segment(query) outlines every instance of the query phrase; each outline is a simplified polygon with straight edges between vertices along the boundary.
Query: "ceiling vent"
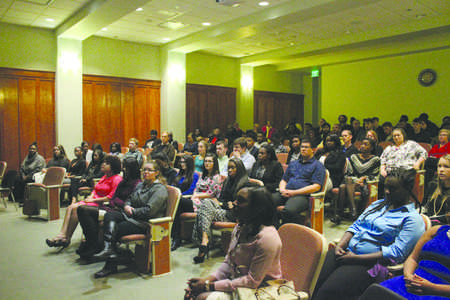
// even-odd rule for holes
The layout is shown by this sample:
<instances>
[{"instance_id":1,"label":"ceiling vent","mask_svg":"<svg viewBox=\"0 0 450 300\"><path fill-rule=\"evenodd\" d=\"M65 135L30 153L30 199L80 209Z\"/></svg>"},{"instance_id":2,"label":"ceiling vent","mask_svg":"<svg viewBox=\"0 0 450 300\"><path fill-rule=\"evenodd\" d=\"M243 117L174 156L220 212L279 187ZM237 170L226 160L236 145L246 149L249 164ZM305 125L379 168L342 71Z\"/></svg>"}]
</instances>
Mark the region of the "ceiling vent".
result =
<instances>
[{"instance_id":1,"label":"ceiling vent","mask_svg":"<svg viewBox=\"0 0 450 300\"><path fill-rule=\"evenodd\" d=\"M160 27L169 29L173 30L177 30L186 26L186 25L180 22L176 22L166 21L168 22L164 22L158 25Z\"/></svg>"}]
</instances>

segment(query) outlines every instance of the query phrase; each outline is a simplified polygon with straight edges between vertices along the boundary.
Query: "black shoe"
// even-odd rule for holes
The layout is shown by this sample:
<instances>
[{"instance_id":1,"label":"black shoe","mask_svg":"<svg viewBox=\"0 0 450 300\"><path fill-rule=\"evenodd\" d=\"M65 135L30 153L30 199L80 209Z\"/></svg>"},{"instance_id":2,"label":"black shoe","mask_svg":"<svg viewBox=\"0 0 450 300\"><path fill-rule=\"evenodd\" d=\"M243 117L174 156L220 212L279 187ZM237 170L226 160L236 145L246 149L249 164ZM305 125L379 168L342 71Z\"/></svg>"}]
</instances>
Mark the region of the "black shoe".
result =
<instances>
[{"instance_id":1,"label":"black shoe","mask_svg":"<svg viewBox=\"0 0 450 300\"><path fill-rule=\"evenodd\" d=\"M341 219L340 216L337 215L331 218L330 219L331 222L337 225L339 225L341 223Z\"/></svg>"},{"instance_id":2,"label":"black shoe","mask_svg":"<svg viewBox=\"0 0 450 300\"><path fill-rule=\"evenodd\" d=\"M105 259L103 260L110 258L117 258L117 253L114 248L116 246L108 245L106 241L106 243L105 248L100 252L98 253L93 255L94 258L101 259Z\"/></svg>"},{"instance_id":3,"label":"black shoe","mask_svg":"<svg viewBox=\"0 0 450 300\"><path fill-rule=\"evenodd\" d=\"M117 265L112 265L107 263L102 269L94 274L94 278L103 278L109 276L109 275L117 273Z\"/></svg>"},{"instance_id":4,"label":"black shoe","mask_svg":"<svg viewBox=\"0 0 450 300\"><path fill-rule=\"evenodd\" d=\"M172 241L171 250L172 251L176 251L181 245L181 239L175 239Z\"/></svg>"},{"instance_id":5,"label":"black shoe","mask_svg":"<svg viewBox=\"0 0 450 300\"><path fill-rule=\"evenodd\" d=\"M55 245L57 241L57 240L46 239L46 244L50 247L55 247Z\"/></svg>"},{"instance_id":6,"label":"black shoe","mask_svg":"<svg viewBox=\"0 0 450 300\"><path fill-rule=\"evenodd\" d=\"M205 246L206 245L200 245L199 250L199 251L198 255L193 258L194 262L194 263L198 264L199 263L203 263L205 259L205 257L209 257L209 245Z\"/></svg>"}]
</instances>

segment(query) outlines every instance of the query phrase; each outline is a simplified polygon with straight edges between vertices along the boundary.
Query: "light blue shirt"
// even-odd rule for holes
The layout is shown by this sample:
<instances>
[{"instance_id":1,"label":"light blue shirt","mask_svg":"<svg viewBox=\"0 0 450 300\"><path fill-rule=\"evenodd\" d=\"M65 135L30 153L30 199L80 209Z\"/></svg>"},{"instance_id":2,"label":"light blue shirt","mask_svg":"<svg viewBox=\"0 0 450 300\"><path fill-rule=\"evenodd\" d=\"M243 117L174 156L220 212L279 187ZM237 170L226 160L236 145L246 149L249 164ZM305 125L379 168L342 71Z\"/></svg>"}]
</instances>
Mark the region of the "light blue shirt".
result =
<instances>
[{"instance_id":1,"label":"light blue shirt","mask_svg":"<svg viewBox=\"0 0 450 300\"><path fill-rule=\"evenodd\" d=\"M399 263L404 261L411 252L419 239L425 231L425 225L423 219L417 212L413 203L411 203L396 209L389 210L387 205L376 211L369 214L364 218L367 212L384 200L378 200L368 207L355 222L351 225L347 231L354 234L349 243L348 250L356 254L368 254L382 251L384 258L391 259Z\"/></svg>"}]
</instances>

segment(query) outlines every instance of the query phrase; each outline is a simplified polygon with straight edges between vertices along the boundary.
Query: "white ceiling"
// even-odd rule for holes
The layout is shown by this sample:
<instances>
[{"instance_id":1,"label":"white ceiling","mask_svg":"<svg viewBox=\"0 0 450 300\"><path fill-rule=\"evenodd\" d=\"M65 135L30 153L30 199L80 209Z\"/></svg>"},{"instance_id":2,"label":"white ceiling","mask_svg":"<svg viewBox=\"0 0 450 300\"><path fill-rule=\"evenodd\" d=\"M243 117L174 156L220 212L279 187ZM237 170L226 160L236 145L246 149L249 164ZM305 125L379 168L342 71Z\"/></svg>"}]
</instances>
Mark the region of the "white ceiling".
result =
<instances>
[{"instance_id":1,"label":"white ceiling","mask_svg":"<svg viewBox=\"0 0 450 300\"><path fill-rule=\"evenodd\" d=\"M59 35L82 39L93 35L110 38L155 45L163 45L169 49L186 52L201 51L218 55L241 58L243 63L261 65L269 63L282 65L286 69L306 66L314 61L302 65L298 60L308 61L304 58L319 57L331 51L356 50L360 51L366 47L379 46L395 39L419 39L429 35L450 34L450 1L446 0L268 0L269 5L264 7L257 4L262 0L224 0L224 5L211 0L0 0L0 22L53 29ZM237 7L230 6L233 2L240 3ZM211 26L203 26L203 22L209 22ZM172 30L169 25L180 27Z\"/></svg>"}]
</instances>

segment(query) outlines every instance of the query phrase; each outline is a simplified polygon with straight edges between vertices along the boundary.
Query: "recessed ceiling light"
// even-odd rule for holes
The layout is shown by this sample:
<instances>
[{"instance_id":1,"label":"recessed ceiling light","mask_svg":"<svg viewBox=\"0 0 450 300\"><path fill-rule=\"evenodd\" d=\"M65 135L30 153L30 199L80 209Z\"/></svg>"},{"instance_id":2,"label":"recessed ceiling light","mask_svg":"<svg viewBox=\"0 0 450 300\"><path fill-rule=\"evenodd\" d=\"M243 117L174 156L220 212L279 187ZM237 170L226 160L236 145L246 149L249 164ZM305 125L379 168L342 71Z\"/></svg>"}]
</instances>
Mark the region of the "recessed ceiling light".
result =
<instances>
[{"instance_id":1,"label":"recessed ceiling light","mask_svg":"<svg viewBox=\"0 0 450 300\"><path fill-rule=\"evenodd\" d=\"M166 37L162 39L165 41L169 41L171 39Z\"/></svg>"},{"instance_id":2,"label":"recessed ceiling light","mask_svg":"<svg viewBox=\"0 0 450 300\"><path fill-rule=\"evenodd\" d=\"M140 7L135 10L137 11L143 11L143 9L144 8Z\"/></svg>"},{"instance_id":3,"label":"recessed ceiling light","mask_svg":"<svg viewBox=\"0 0 450 300\"><path fill-rule=\"evenodd\" d=\"M102 31L106 31L109 30L105 27L106 28L102 28Z\"/></svg>"},{"instance_id":4,"label":"recessed ceiling light","mask_svg":"<svg viewBox=\"0 0 450 300\"><path fill-rule=\"evenodd\" d=\"M205 26L209 26L212 24L209 22L203 22L202 25Z\"/></svg>"},{"instance_id":5,"label":"recessed ceiling light","mask_svg":"<svg viewBox=\"0 0 450 300\"><path fill-rule=\"evenodd\" d=\"M293 43L295 42L290 42L289 45L290 46L296 45Z\"/></svg>"},{"instance_id":6,"label":"recessed ceiling light","mask_svg":"<svg viewBox=\"0 0 450 300\"><path fill-rule=\"evenodd\" d=\"M235 8L240 6L240 4L238 3L234 3L234 5L233 3L231 7Z\"/></svg>"},{"instance_id":7,"label":"recessed ceiling light","mask_svg":"<svg viewBox=\"0 0 450 300\"><path fill-rule=\"evenodd\" d=\"M257 4L260 6L268 6L269 4L269 2L267 1L262 1Z\"/></svg>"},{"instance_id":8,"label":"recessed ceiling light","mask_svg":"<svg viewBox=\"0 0 450 300\"><path fill-rule=\"evenodd\" d=\"M50 18L49 18L44 19L48 22L54 22L54 19Z\"/></svg>"}]
</instances>

